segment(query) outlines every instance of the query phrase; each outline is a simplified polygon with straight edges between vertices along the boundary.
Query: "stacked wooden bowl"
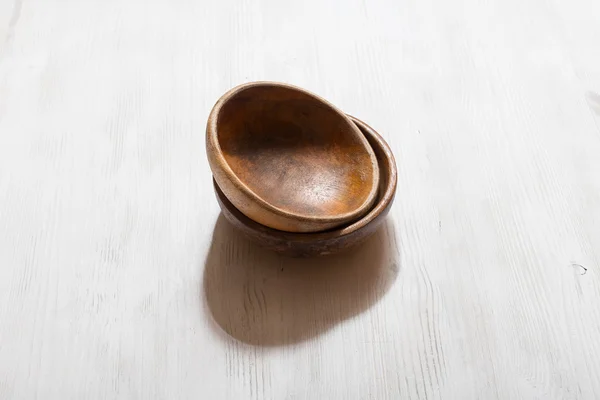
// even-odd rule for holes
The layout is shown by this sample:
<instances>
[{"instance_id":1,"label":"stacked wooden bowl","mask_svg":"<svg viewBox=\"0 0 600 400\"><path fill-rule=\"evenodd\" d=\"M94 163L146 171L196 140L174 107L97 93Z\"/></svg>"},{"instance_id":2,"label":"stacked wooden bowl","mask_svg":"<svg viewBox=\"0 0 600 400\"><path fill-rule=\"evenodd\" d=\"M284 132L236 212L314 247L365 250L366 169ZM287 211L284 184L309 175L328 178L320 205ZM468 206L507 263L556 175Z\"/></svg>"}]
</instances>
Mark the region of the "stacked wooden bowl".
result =
<instances>
[{"instance_id":1,"label":"stacked wooden bowl","mask_svg":"<svg viewBox=\"0 0 600 400\"><path fill-rule=\"evenodd\" d=\"M381 225L392 204L396 190L397 172L394 157L388 145L379 134L364 122L343 113L327 101L300 88L285 84L269 82L253 82L238 86L223 95L214 106L209 117L206 134L207 155L213 175L214 190L223 214L229 222L257 243L278 252L294 256L311 256L335 253L364 241Z\"/></svg>"}]
</instances>

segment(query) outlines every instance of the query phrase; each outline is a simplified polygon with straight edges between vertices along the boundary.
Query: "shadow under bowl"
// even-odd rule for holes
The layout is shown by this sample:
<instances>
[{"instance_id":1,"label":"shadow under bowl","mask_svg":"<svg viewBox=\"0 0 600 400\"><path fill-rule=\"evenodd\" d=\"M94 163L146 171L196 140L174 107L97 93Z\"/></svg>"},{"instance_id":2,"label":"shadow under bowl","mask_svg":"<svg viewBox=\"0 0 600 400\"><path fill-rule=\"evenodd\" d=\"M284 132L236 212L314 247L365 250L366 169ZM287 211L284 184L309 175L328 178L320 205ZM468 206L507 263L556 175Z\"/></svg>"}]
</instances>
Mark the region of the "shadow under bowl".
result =
<instances>
[{"instance_id":1,"label":"shadow under bowl","mask_svg":"<svg viewBox=\"0 0 600 400\"><path fill-rule=\"evenodd\" d=\"M397 170L394 157L389 146L381 136L370 126L355 117L349 116L366 138L373 149L379 165L379 186L374 206L368 213L356 221L340 228L322 232L312 233L293 233L276 230L260 224L247 217L236 208L227 198L213 179L213 184L217 199L223 214L228 221L250 239L262 246L278 253L290 256L299 257L319 256L336 253L361 243L374 233L384 220L392 205L396 191L397 181Z\"/></svg>"}]
</instances>

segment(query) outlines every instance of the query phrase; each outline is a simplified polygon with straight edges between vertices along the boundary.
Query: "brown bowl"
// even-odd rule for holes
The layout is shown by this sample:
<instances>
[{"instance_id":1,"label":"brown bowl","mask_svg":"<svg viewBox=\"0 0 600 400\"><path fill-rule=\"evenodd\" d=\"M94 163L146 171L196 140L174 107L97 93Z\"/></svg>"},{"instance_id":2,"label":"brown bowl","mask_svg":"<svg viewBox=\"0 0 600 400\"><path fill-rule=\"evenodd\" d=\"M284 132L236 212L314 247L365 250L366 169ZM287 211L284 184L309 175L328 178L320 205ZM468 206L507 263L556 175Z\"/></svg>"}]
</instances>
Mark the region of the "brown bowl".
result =
<instances>
[{"instance_id":1,"label":"brown bowl","mask_svg":"<svg viewBox=\"0 0 600 400\"><path fill-rule=\"evenodd\" d=\"M379 188L373 208L365 215L357 221L343 227L325 232L313 233L292 233L276 230L257 223L244 215L228 200L215 181L213 180L215 193L223 214L227 220L249 238L264 247L285 255L300 257L324 255L338 252L362 242L375 232L384 220L392 205L396 190L397 180L397 171L394 157L387 143L373 128L356 118L349 116L364 135L371 146L377 158L380 173L379 182Z\"/></svg>"},{"instance_id":2,"label":"brown bowl","mask_svg":"<svg viewBox=\"0 0 600 400\"><path fill-rule=\"evenodd\" d=\"M206 132L207 155L214 179L232 204L241 212L252 220L274 229L297 233L320 232L344 226L364 216L375 204L380 175L375 154L365 137L347 115L322 98L298 87L277 82L250 82L236 87L224 94L213 107L208 120Z\"/></svg>"}]
</instances>

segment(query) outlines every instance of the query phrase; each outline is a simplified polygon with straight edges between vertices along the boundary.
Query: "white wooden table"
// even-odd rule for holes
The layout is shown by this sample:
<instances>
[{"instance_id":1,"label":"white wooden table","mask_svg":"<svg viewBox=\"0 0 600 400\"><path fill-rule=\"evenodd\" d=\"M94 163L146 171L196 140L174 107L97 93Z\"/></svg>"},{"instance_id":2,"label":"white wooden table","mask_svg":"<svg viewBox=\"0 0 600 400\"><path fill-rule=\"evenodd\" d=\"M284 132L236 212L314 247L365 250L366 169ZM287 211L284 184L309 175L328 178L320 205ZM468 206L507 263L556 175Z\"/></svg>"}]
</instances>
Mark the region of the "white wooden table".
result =
<instances>
[{"instance_id":1,"label":"white wooden table","mask_svg":"<svg viewBox=\"0 0 600 400\"><path fill-rule=\"evenodd\" d=\"M600 387L600 2L596 0L350 0L344 1L222 0L216 1L157 0L0 0L0 399L599 399ZM346 255L314 261L284 259L255 247L233 231L219 214L204 149L205 120L215 100L228 88L243 82L262 79L289 82L316 92L379 130L394 149L399 167L399 192L386 226L370 242Z\"/></svg>"}]
</instances>

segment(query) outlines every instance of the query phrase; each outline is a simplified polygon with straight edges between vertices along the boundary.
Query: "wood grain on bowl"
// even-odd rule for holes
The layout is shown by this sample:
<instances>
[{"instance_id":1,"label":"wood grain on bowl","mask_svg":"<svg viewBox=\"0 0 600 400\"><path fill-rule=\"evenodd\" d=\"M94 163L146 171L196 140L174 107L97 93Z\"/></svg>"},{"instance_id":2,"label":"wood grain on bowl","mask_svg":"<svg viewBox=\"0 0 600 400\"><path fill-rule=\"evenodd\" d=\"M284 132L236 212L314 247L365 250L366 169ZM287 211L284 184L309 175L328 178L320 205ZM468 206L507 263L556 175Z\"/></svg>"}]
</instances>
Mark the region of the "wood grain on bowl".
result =
<instances>
[{"instance_id":1,"label":"wood grain on bowl","mask_svg":"<svg viewBox=\"0 0 600 400\"><path fill-rule=\"evenodd\" d=\"M254 82L236 87L221 97L212 110L207 125L207 154L214 177L222 191L237 209L250 218L266 226L287 232L314 232L328 230L360 218L374 205L380 176L377 158L365 137L346 115L321 98L294 86L277 83Z\"/></svg>"}]
</instances>

